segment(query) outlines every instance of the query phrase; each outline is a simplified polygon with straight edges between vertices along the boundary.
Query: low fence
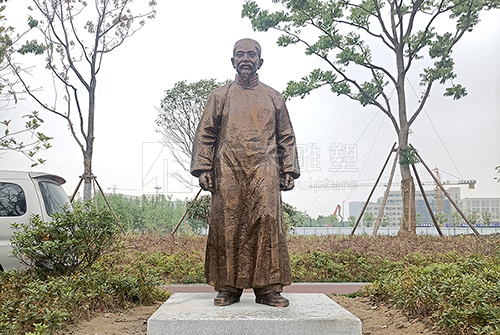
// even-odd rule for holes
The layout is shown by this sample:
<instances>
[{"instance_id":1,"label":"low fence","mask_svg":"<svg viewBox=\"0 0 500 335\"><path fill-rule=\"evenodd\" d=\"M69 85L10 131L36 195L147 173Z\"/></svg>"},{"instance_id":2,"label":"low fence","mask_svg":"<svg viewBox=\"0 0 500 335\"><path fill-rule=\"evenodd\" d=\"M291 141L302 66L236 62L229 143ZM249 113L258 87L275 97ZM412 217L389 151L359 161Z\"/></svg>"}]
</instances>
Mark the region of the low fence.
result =
<instances>
[{"instance_id":1,"label":"low fence","mask_svg":"<svg viewBox=\"0 0 500 335\"><path fill-rule=\"evenodd\" d=\"M301 235L332 235L339 234L350 235L353 227L292 227L292 234ZM444 236L465 235L475 234L470 227L441 227L441 230ZM400 227L379 227L377 235L397 235ZM496 234L500 232L500 227L476 227L476 230L482 235ZM435 227L417 227L417 235L439 235ZM364 235L362 234L372 235L373 231L373 227L358 227L355 232L355 235Z\"/></svg>"}]
</instances>

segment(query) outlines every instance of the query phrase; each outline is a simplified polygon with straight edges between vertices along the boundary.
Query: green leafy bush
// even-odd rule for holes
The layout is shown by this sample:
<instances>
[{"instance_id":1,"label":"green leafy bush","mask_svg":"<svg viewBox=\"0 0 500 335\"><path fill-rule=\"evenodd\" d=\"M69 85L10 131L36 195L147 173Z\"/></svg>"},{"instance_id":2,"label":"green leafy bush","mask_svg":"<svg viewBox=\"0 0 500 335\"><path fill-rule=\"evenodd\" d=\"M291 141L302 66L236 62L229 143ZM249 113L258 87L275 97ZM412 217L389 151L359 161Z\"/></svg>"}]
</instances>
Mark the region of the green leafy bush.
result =
<instances>
[{"instance_id":1,"label":"green leafy bush","mask_svg":"<svg viewBox=\"0 0 500 335\"><path fill-rule=\"evenodd\" d=\"M432 316L436 325L454 334L470 333L473 329L480 334L500 334L500 256L488 258L472 255L465 258L458 258L456 262L407 265L403 268L396 271L391 271L382 276L367 288L367 292L382 300L386 300L394 302L396 306L402 308L412 315Z\"/></svg>"},{"instance_id":2,"label":"green leafy bush","mask_svg":"<svg viewBox=\"0 0 500 335\"><path fill-rule=\"evenodd\" d=\"M25 334L27 332L38 335L53 334L69 321L73 321L85 316L89 316L94 310L112 310L133 303L149 304L158 300L163 301L168 298L168 293L158 287L163 283L158 269L146 266L144 262L137 262L123 269L114 266L106 260L102 259L85 271L63 276L54 277L38 278L35 273L11 271L0 274L0 334L13 335Z\"/></svg>"},{"instance_id":3,"label":"green leafy bush","mask_svg":"<svg viewBox=\"0 0 500 335\"><path fill-rule=\"evenodd\" d=\"M187 202L187 213L189 218L188 220L189 224L193 229L197 229L205 227L206 228L209 224L209 217L211 202L211 195L205 195Z\"/></svg>"},{"instance_id":4,"label":"green leafy bush","mask_svg":"<svg viewBox=\"0 0 500 335\"><path fill-rule=\"evenodd\" d=\"M50 222L43 221L39 215L32 216L28 224L12 224L15 230L12 239L13 255L29 266L34 266L44 274L68 274L88 268L97 261L102 254L112 251L119 245L117 238L121 231L120 225L114 219L112 213L106 210L97 210L90 201L84 204L75 204L73 209L66 207L62 213L54 213Z\"/></svg>"},{"instance_id":5,"label":"green leafy bush","mask_svg":"<svg viewBox=\"0 0 500 335\"><path fill-rule=\"evenodd\" d=\"M305 254L294 254L290 255L291 266L292 270L292 280L296 282L370 282L378 278L380 271L384 271L388 268L394 268L397 264L389 261L377 256L369 256L355 253L349 249L338 253L332 254L324 252L315 251Z\"/></svg>"},{"instance_id":6,"label":"green leafy bush","mask_svg":"<svg viewBox=\"0 0 500 335\"><path fill-rule=\"evenodd\" d=\"M159 287L164 284L164 283L161 277L161 271L156 267L152 267L142 261L138 261L124 268L123 270L112 275L109 281L110 291L112 296L122 302L129 301L136 302L142 304L148 305L158 300L162 301L168 299L165 291L160 290ZM102 267L99 272L106 271L106 267Z\"/></svg>"},{"instance_id":7,"label":"green leafy bush","mask_svg":"<svg viewBox=\"0 0 500 335\"><path fill-rule=\"evenodd\" d=\"M157 252L146 257L139 258L145 261L150 266L157 268L166 282L171 283L181 283L185 284L194 283L205 283L206 281L204 274L204 264L203 257L197 252L191 251L190 253L182 251L175 254Z\"/></svg>"}]
</instances>

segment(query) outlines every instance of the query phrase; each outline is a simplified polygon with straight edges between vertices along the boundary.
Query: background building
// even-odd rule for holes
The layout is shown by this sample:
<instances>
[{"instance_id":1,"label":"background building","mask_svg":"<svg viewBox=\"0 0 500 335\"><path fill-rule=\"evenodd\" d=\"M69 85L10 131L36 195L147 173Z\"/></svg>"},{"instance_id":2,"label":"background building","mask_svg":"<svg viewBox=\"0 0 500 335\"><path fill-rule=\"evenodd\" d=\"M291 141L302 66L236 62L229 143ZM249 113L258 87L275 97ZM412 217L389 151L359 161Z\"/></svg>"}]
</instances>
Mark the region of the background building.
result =
<instances>
[{"instance_id":1,"label":"background building","mask_svg":"<svg viewBox=\"0 0 500 335\"><path fill-rule=\"evenodd\" d=\"M500 222L500 198L465 198L460 200L459 205L462 211L466 214L474 212L478 213L481 217L481 214L487 212L491 213L491 222Z\"/></svg>"},{"instance_id":2,"label":"background building","mask_svg":"<svg viewBox=\"0 0 500 335\"><path fill-rule=\"evenodd\" d=\"M451 187L446 189L453 200L466 215L474 211L478 213L479 217L479 222L481 222L481 212L487 212L491 213L491 223L500 221L500 198L467 198L461 199L460 187ZM384 211L384 216L387 216L388 226L399 226L402 219L403 211L403 204L400 191L390 191ZM461 224L463 220L455 218L457 214L455 209L445 195L443 199L442 210L438 211L436 200L440 195L433 190L430 190L425 193L434 214L441 212L446 213L446 223L451 224L457 220ZM426 206L421 192L416 192L415 196L416 202L417 225L427 225L432 224L432 220ZM365 213L371 213L376 220L384 197L379 197L376 202L370 202ZM357 218L361 212L365 202L349 202L349 214Z\"/></svg>"}]
</instances>

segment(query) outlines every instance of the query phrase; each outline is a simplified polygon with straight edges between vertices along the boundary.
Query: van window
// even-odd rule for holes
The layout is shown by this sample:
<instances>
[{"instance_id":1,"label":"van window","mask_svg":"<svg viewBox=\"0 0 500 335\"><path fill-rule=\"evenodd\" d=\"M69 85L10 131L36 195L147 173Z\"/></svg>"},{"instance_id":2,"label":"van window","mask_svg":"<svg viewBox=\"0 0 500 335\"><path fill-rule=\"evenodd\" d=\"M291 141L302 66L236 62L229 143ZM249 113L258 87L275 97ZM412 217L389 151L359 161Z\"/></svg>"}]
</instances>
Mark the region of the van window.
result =
<instances>
[{"instance_id":1,"label":"van window","mask_svg":"<svg viewBox=\"0 0 500 335\"><path fill-rule=\"evenodd\" d=\"M0 217L10 217L21 216L25 214L27 210L25 195L23 190L18 184L10 183L0 182Z\"/></svg>"},{"instance_id":2,"label":"van window","mask_svg":"<svg viewBox=\"0 0 500 335\"><path fill-rule=\"evenodd\" d=\"M40 181L39 185L43 200L46 212L50 216L57 212L62 212L62 207L68 203L68 198L66 194L60 185L52 182L44 181Z\"/></svg>"}]
</instances>

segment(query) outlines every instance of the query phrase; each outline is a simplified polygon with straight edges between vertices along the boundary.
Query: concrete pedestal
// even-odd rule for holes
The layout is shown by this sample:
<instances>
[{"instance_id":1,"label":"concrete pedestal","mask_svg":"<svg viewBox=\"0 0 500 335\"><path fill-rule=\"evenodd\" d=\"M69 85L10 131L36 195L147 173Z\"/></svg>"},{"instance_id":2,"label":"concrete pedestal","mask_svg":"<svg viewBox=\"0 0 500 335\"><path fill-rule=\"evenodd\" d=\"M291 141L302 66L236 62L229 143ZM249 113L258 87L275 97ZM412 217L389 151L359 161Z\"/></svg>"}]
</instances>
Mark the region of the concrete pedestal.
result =
<instances>
[{"instance_id":1,"label":"concrete pedestal","mask_svg":"<svg viewBox=\"0 0 500 335\"><path fill-rule=\"evenodd\" d=\"M286 293L282 295L290 300L290 306L285 308L277 308L255 303L255 296L251 293L243 293L241 301L230 306L218 307L213 304L213 300L216 295L215 293L174 293L148 320L147 335L204 335L208 334L235 335L266 334L309 335L362 335L361 321L342 307L323 294Z\"/></svg>"}]
</instances>

